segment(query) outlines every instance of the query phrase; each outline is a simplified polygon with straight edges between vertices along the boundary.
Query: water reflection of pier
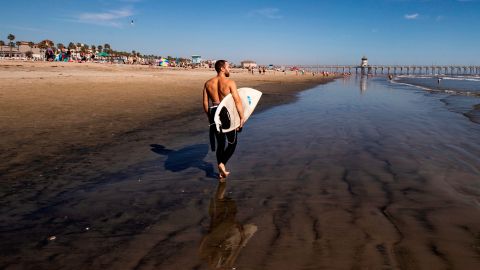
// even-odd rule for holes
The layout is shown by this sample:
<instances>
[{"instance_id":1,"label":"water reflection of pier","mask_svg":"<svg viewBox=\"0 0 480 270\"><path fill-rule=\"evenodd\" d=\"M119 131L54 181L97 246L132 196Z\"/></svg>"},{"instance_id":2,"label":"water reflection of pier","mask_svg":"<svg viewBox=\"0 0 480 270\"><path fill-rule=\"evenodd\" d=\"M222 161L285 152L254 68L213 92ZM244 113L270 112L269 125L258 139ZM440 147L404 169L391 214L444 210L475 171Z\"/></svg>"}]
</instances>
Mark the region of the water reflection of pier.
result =
<instances>
[{"instance_id":1,"label":"water reflection of pier","mask_svg":"<svg viewBox=\"0 0 480 270\"><path fill-rule=\"evenodd\" d=\"M367 79L368 79L366 75L362 75L360 78L360 84L359 82L360 89L360 93L363 94L367 91L367 87L368 87L367 83Z\"/></svg>"},{"instance_id":2,"label":"water reflection of pier","mask_svg":"<svg viewBox=\"0 0 480 270\"><path fill-rule=\"evenodd\" d=\"M355 72L357 74L401 74L412 75L416 74L433 75L480 75L480 66L476 66L454 65L450 66L426 65L370 65L366 66L352 65L309 65L307 66L295 66L298 68L313 72L320 72L324 71L333 72L351 73Z\"/></svg>"}]
</instances>

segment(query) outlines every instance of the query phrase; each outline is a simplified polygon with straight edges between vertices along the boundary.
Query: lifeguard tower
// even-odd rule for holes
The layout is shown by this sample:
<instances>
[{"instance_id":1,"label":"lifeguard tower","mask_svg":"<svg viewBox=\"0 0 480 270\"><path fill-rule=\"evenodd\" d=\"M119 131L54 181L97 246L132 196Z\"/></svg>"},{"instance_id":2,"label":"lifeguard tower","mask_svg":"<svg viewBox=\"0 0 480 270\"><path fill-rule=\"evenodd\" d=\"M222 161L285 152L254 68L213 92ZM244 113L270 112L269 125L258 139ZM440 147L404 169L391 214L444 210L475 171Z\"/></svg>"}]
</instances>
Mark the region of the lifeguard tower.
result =
<instances>
[{"instance_id":1,"label":"lifeguard tower","mask_svg":"<svg viewBox=\"0 0 480 270\"><path fill-rule=\"evenodd\" d=\"M201 63L201 56L199 55L193 55L191 56L192 60L192 64L195 65L200 65Z\"/></svg>"},{"instance_id":2,"label":"lifeguard tower","mask_svg":"<svg viewBox=\"0 0 480 270\"><path fill-rule=\"evenodd\" d=\"M368 66L368 60L366 56L363 56L361 60L361 65L360 63L361 70L361 74L363 75L367 74Z\"/></svg>"},{"instance_id":3,"label":"lifeguard tower","mask_svg":"<svg viewBox=\"0 0 480 270\"><path fill-rule=\"evenodd\" d=\"M367 57L363 56L361 60L361 67L367 67L368 65L368 61Z\"/></svg>"}]
</instances>

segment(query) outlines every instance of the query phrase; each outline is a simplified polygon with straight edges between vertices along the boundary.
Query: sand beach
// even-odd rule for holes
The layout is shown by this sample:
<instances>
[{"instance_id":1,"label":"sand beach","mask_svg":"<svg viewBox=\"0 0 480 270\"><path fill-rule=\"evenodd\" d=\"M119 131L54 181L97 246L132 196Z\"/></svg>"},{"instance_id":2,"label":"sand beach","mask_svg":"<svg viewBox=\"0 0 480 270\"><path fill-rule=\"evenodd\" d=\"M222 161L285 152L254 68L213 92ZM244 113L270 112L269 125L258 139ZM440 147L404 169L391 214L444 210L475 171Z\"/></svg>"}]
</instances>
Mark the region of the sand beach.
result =
<instances>
[{"instance_id":1,"label":"sand beach","mask_svg":"<svg viewBox=\"0 0 480 270\"><path fill-rule=\"evenodd\" d=\"M450 94L429 92L412 86L393 83L382 77L353 77L329 79L291 74L252 75L238 70L231 75L238 85L253 87L264 92L261 103L239 136L238 148L228 165L232 173L224 184L217 180L215 154L209 151L207 121L201 106L202 83L215 73L210 70L181 70L112 65L2 62L0 92L2 147L1 183L0 268L8 269L476 269L480 264L480 168L479 125L461 113L450 109L444 101Z\"/></svg>"},{"instance_id":2,"label":"sand beach","mask_svg":"<svg viewBox=\"0 0 480 270\"><path fill-rule=\"evenodd\" d=\"M157 156L152 150L151 145L162 143L174 148L184 142L199 140L208 129L208 122L202 108L202 84L216 73L212 70L200 69L191 70L154 68L147 66L112 65L89 63L65 63L2 61L0 67L0 76L1 158L0 173L1 177L2 233L2 268L12 269L30 266L38 270L49 265L39 266L30 260L43 261L30 250L50 237L44 234L53 234L44 226L51 221L46 215L26 220L26 216L53 206L52 202L67 192L83 190L85 185L107 183L97 177L125 169L135 164L156 160ZM270 72L265 75L252 75L241 70L233 70L232 75L239 87L245 86L254 87L265 93L256 111L260 112L273 106L294 101L297 92L334 79L309 76L297 76L293 73ZM106 202L109 198L104 198L86 208L90 209ZM88 210L82 214L90 215Z\"/></svg>"},{"instance_id":3,"label":"sand beach","mask_svg":"<svg viewBox=\"0 0 480 270\"><path fill-rule=\"evenodd\" d=\"M227 4L210 1L173 1L113 0L51 2L50 1L2 1L0 28L0 270L436 270L480 270L480 38L475 29L479 19L480 0L434 1L275 1L232 1ZM242 90L236 95L231 78L238 88L254 88Z\"/></svg>"},{"instance_id":4,"label":"sand beach","mask_svg":"<svg viewBox=\"0 0 480 270\"><path fill-rule=\"evenodd\" d=\"M201 102L203 83L215 74L214 70L196 69L192 70L155 68L147 66L109 65L90 63L79 64L56 62L3 62L0 66L1 119L2 145L2 161L0 171L9 178L35 169L38 163L55 163L59 160L65 160L67 155L77 156L77 154L89 152L89 148L120 141L120 137L150 128L174 131L168 122L180 122L189 117L195 119L185 129L194 132L201 132L206 124ZM287 75L279 72L262 75L253 75L241 70L235 70L233 75L239 87L246 86L254 87L264 92L265 96L259 106L259 111L273 105L292 101L295 97L295 93L321 83L331 81L331 78L307 76L295 76L295 72ZM162 140L169 140L175 134L167 134Z\"/></svg>"}]
</instances>

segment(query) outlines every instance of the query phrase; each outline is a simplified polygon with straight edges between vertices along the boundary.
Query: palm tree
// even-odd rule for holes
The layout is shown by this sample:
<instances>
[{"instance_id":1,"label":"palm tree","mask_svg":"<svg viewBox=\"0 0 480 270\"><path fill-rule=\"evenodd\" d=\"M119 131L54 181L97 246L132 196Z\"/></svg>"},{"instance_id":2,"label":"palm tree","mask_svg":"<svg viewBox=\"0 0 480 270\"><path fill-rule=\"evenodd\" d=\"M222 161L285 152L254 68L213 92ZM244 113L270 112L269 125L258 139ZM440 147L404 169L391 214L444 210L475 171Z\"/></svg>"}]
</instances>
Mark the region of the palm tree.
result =
<instances>
[{"instance_id":1,"label":"palm tree","mask_svg":"<svg viewBox=\"0 0 480 270\"><path fill-rule=\"evenodd\" d=\"M98 45L100 46L97 46L98 51L101 52L103 51L103 49L102 45Z\"/></svg>"},{"instance_id":2,"label":"palm tree","mask_svg":"<svg viewBox=\"0 0 480 270\"><path fill-rule=\"evenodd\" d=\"M25 54L27 58L31 59L33 57L33 53L32 50L35 44L33 43L35 42L30 41L29 40L28 45L30 49L30 51L27 51Z\"/></svg>"},{"instance_id":3,"label":"palm tree","mask_svg":"<svg viewBox=\"0 0 480 270\"><path fill-rule=\"evenodd\" d=\"M22 43L23 42L17 41L16 40L15 44L17 47L18 52L20 52L20 48L19 48Z\"/></svg>"},{"instance_id":4,"label":"palm tree","mask_svg":"<svg viewBox=\"0 0 480 270\"><path fill-rule=\"evenodd\" d=\"M75 48L75 44L72 42L70 42L68 46L68 50L69 48L70 50Z\"/></svg>"},{"instance_id":5,"label":"palm tree","mask_svg":"<svg viewBox=\"0 0 480 270\"><path fill-rule=\"evenodd\" d=\"M64 44L62 43L58 43L57 46L58 49L61 50L65 48Z\"/></svg>"},{"instance_id":6,"label":"palm tree","mask_svg":"<svg viewBox=\"0 0 480 270\"><path fill-rule=\"evenodd\" d=\"M5 42L2 40L0 40L0 52L3 52L3 46L5 46Z\"/></svg>"},{"instance_id":7,"label":"palm tree","mask_svg":"<svg viewBox=\"0 0 480 270\"><path fill-rule=\"evenodd\" d=\"M48 47L46 43L42 41L43 42L38 43L37 45L40 50L42 56L44 54L45 50Z\"/></svg>"},{"instance_id":8,"label":"palm tree","mask_svg":"<svg viewBox=\"0 0 480 270\"><path fill-rule=\"evenodd\" d=\"M74 49L78 50L82 47L81 44L82 43L77 42L76 44L76 48Z\"/></svg>"},{"instance_id":9,"label":"palm tree","mask_svg":"<svg viewBox=\"0 0 480 270\"><path fill-rule=\"evenodd\" d=\"M48 47L52 47L54 46L54 42L50 40L44 40L40 42L44 44Z\"/></svg>"},{"instance_id":10,"label":"palm tree","mask_svg":"<svg viewBox=\"0 0 480 270\"><path fill-rule=\"evenodd\" d=\"M132 55L135 56L136 55L136 51L134 50L132 50Z\"/></svg>"},{"instance_id":11,"label":"palm tree","mask_svg":"<svg viewBox=\"0 0 480 270\"><path fill-rule=\"evenodd\" d=\"M11 41L9 42L10 50L10 57L12 57L12 53L13 45L14 45L13 40L15 40L15 36L13 34L9 34L7 38Z\"/></svg>"},{"instance_id":12,"label":"palm tree","mask_svg":"<svg viewBox=\"0 0 480 270\"><path fill-rule=\"evenodd\" d=\"M86 53L88 49L88 46L82 46L80 49L80 50L82 53Z\"/></svg>"},{"instance_id":13,"label":"palm tree","mask_svg":"<svg viewBox=\"0 0 480 270\"><path fill-rule=\"evenodd\" d=\"M95 45L91 45L92 54L93 52L94 54L96 50L96 46Z\"/></svg>"},{"instance_id":14,"label":"palm tree","mask_svg":"<svg viewBox=\"0 0 480 270\"><path fill-rule=\"evenodd\" d=\"M105 51L108 52L112 49L111 48L110 44L106 43L107 44L104 44Z\"/></svg>"}]
</instances>

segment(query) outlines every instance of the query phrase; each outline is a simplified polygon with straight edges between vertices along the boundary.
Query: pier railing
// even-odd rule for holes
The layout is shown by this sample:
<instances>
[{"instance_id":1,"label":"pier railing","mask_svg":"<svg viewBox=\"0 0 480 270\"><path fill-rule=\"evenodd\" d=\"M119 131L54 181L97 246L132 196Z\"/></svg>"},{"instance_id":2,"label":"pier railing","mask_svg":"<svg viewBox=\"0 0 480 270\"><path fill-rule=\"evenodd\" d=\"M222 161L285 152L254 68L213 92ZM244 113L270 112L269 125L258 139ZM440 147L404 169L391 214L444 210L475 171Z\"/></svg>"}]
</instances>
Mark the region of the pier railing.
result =
<instances>
[{"instance_id":1,"label":"pier railing","mask_svg":"<svg viewBox=\"0 0 480 270\"><path fill-rule=\"evenodd\" d=\"M333 72L337 72L363 74L401 74L412 75L416 74L433 75L480 75L480 66L460 65L453 65L449 66L439 65L370 65L366 66L350 65L307 65L303 66L287 66L287 68L294 68L294 67L312 72L320 72L324 71Z\"/></svg>"}]
</instances>

